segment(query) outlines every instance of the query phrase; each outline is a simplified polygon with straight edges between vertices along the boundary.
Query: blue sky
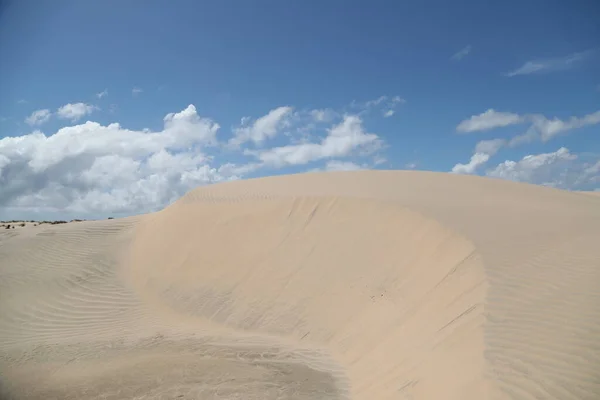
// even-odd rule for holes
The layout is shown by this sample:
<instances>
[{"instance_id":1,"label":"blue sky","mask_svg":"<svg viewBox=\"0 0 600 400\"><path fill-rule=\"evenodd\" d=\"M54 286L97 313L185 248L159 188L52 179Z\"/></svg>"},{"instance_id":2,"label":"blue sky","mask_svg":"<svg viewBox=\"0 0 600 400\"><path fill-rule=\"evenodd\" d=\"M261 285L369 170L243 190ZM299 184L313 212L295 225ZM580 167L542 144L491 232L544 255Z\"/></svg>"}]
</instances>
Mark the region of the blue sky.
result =
<instances>
[{"instance_id":1,"label":"blue sky","mask_svg":"<svg viewBox=\"0 0 600 400\"><path fill-rule=\"evenodd\" d=\"M3 1L0 11L0 218L46 215L124 215L158 209L195 186L232 179L305 171L361 168L384 169L418 169L484 175L577 190L600 189L600 3L593 0L568 1L544 0L488 2L474 1L368 1L66 1Z\"/></svg>"}]
</instances>

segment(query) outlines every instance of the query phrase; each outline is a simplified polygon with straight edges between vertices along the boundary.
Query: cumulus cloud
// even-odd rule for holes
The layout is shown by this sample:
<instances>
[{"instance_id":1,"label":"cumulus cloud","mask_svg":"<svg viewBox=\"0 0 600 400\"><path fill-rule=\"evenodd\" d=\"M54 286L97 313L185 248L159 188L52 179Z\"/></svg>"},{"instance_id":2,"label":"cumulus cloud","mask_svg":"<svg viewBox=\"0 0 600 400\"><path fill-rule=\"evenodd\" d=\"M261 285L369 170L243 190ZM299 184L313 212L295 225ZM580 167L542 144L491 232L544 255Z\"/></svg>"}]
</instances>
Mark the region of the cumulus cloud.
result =
<instances>
[{"instance_id":1,"label":"cumulus cloud","mask_svg":"<svg viewBox=\"0 0 600 400\"><path fill-rule=\"evenodd\" d=\"M529 127L523 134L507 139L492 139L478 142L468 163L458 163L450 170L455 173L470 174L476 173L478 169L485 164L502 148L506 146L513 147L535 141L546 142L560 134L576 129L600 123L600 110L580 117L574 117L564 120L557 118L548 118L539 114L528 114L522 115L511 113L498 112L490 109L483 113L472 117L460 123L456 130L463 132L483 131L515 124L528 123ZM527 156L519 161L506 161L486 173L490 176L541 184L553 184L560 187L567 187L566 181L575 186L576 180L569 175L569 179L564 178L560 181L555 177L555 181L549 180L551 175L560 170L560 174L565 174L565 165L569 164L569 171L576 171L579 175L584 177L588 176L580 163L575 169L572 162L578 157L573 155L564 147L555 152ZM547 183L542 177L548 178Z\"/></svg>"},{"instance_id":2,"label":"cumulus cloud","mask_svg":"<svg viewBox=\"0 0 600 400\"><path fill-rule=\"evenodd\" d=\"M486 172L487 176L560 188L567 189L575 189L592 190L600 186L600 163L597 156L592 162L586 161L585 157L571 153L568 148L562 147L553 152L532 155L528 155L517 161L507 160Z\"/></svg>"},{"instance_id":3,"label":"cumulus cloud","mask_svg":"<svg viewBox=\"0 0 600 400\"><path fill-rule=\"evenodd\" d=\"M513 161L509 160L505 161L486 173L489 176L518 181L529 182L534 180L533 175L542 171L563 161L572 161L578 157L570 153L567 148L561 146L557 151L550 153L546 153L535 155L528 155L524 157L519 161Z\"/></svg>"},{"instance_id":4,"label":"cumulus cloud","mask_svg":"<svg viewBox=\"0 0 600 400\"><path fill-rule=\"evenodd\" d=\"M291 107L280 107L255 120L247 118L233 132L239 143L258 144L279 133L282 127L287 127L281 139L288 140L287 145L272 148L234 147L223 153L219 153L224 143L217 137L220 127L214 120L200 116L192 104L183 110L165 115L161 130L130 130L116 123L106 125L90 121L65 127L49 135L37 130L28 135L0 138L0 214L9 218L30 215L35 212L58 215L60 219L67 215L88 217L110 214L126 215L151 211L161 208L193 188L205 184L244 177L260 170L325 161L324 170L346 170L370 167L360 159L369 156L375 164L385 160L379 151L384 148L384 142L375 134L366 131L359 115L341 115L338 111L328 110L293 112ZM234 161L222 157L234 155ZM343 159L352 156L354 161Z\"/></svg>"},{"instance_id":5,"label":"cumulus cloud","mask_svg":"<svg viewBox=\"0 0 600 400\"><path fill-rule=\"evenodd\" d=\"M561 120L557 118L549 119L541 115L535 115L531 117L533 123L533 127L539 134L542 141L547 141L561 133L591 125L595 125L600 123L600 111L596 111L596 112L586 115L580 118L578 117L572 117L565 121Z\"/></svg>"},{"instance_id":6,"label":"cumulus cloud","mask_svg":"<svg viewBox=\"0 0 600 400\"><path fill-rule=\"evenodd\" d=\"M472 116L459 124L456 129L459 133L467 133L490 130L511 125L528 123L530 125L523 134L515 136L508 141L508 146L513 147L538 140L546 142L559 135L577 129L598 124L600 124L600 110L580 117L574 116L564 120L555 117L549 118L540 114L526 114L522 115L506 112L500 112L490 109L481 114Z\"/></svg>"},{"instance_id":7,"label":"cumulus cloud","mask_svg":"<svg viewBox=\"0 0 600 400\"><path fill-rule=\"evenodd\" d=\"M450 172L462 174L474 174L478 168L483 165L504 146L506 145L506 141L503 139L493 139L491 140L487 140L481 141L476 144L475 150L469 162L465 164L457 163Z\"/></svg>"},{"instance_id":8,"label":"cumulus cloud","mask_svg":"<svg viewBox=\"0 0 600 400\"><path fill-rule=\"evenodd\" d=\"M105 126L95 122L91 122L63 128L48 137L38 130L25 136L0 138L0 209L21 210L37 210L43 205L43 210L85 214L114 212L121 213L135 213L153 210L177 198L191 188L202 184L236 178L237 166L230 163L217 168L211 165L211 157L205 155L204 150L215 144L219 125L211 120L198 115L194 106L190 105L182 112L166 114L163 129L157 132L128 130L115 123Z\"/></svg>"},{"instance_id":9,"label":"cumulus cloud","mask_svg":"<svg viewBox=\"0 0 600 400\"><path fill-rule=\"evenodd\" d=\"M517 114L506 112L499 112L489 108L488 110L478 115L471 116L470 118L460 122L456 129L459 133L468 133L489 130L525 122L526 118Z\"/></svg>"},{"instance_id":10,"label":"cumulus cloud","mask_svg":"<svg viewBox=\"0 0 600 400\"><path fill-rule=\"evenodd\" d=\"M364 154L371 153L379 149L382 143L381 139L375 134L365 132L363 127L361 118L356 115L346 115L341 122L328 130L328 134L318 142L310 142L293 145L282 146L258 152L252 151L247 151L246 154L253 155L266 165L277 167L281 167L291 165L301 165L314 161L329 158L349 156L358 150L362 150Z\"/></svg>"},{"instance_id":11,"label":"cumulus cloud","mask_svg":"<svg viewBox=\"0 0 600 400\"><path fill-rule=\"evenodd\" d=\"M72 122L76 122L86 115L91 114L97 107L87 104L79 102L80 103L70 103L63 106L58 109L56 114L62 119L67 119Z\"/></svg>"},{"instance_id":12,"label":"cumulus cloud","mask_svg":"<svg viewBox=\"0 0 600 400\"><path fill-rule=\"evenodd\" d=\"M565 121L558 118L548 118L540 114L528 115L522 117L531 124L525 132L510 139L509 146L514 147L523 144L539 140L546 142L561 134L563 134L573 130L595 125L600 123L600 110L580 117L571 117Z\"/></svg>"},{"instance_id":13,"label":"cumulus cloud","mask_svg":"<svg viewBox=\"0 0 600 400\"><path fill-rule=\"evenodd\" d=\"M144 90L138 87L134 87L132 90L132 95L135 96L136 96L142 93L143 91Z\"/></svg>"},{"instance_id":14,"label":"cumulus cloud","mask_svg":"<svg viewBox=\"0 0 600 400\"><path fill-rule=\"evenodd\" d=\"M526 62L520 67L507 73L506 76L510 77L548 72L552 72L570 69L575 67L581 64L595 54L595 50L590 50L586 51L573 53L566 56L554 58L541 59L529 61Z\"/></svg>"},{"instance_id":15,"label":"cumulus cloud","mask_svg":"<svg viewBox=\"0 0 600 400\"><path fill-rule=\"evenodd\" d=\"M468 45L466 46L454 54L451 58L452 60L456 61L460 61L470 53L472 49L472 45Z\"/></svg>"},{"instance_id":16,"label":"cumulus cloud","mask_svg":"<svg viewBox=\"0 0 600 400\"><path fill-rule=\"evenodd\" d=\"M42 110L37 110L35 111L29 116L25 119L25 122L29 125L33 126L37 125L41 125L49 120L52 114L51 113L49 109L40 109Z\"/></svg>"},{"instance_id":17,"label":"cumulus cloud","mask_svg":"<svg viewBox=\"0 0 600 400\"><path fill-rule=\"evenodd\" d=\"M487 162L491 156L489 154L481 153L474 153L470 159L469 163L464 164L458 163L452 168L451 172L459 174L471 174L475 173L476 169Z\"/></svg>"},{"instance_id":18,"label":"cumulus cloud","mask_svg":"<svg viewBox=\"0 0 600 400\"><path fill-rule=\"evenodd\" d=\"M108 90L106 89L101 92L97 93L96 96L99 100L100 99L107 96L108 94Z\"/></svg>"},{"instance_id":19,"label":"cumulus cloud","mask_svg":"<svg viewBox=\"0 0 600 400\"><path fill-rule=\"evenodd\" d=\"M249 141L253 142L255 144L259 144L270 138L275 137L278 133L280 128L285 127L289 117L292 112L292 107L284 106L272 110L266 115L251 123L248 117L242 119L241 126L234 130L234 136L230 141L230 145L238 146ZM319 114L319 116L325 116Z\"/></svg>"}]
</instances>

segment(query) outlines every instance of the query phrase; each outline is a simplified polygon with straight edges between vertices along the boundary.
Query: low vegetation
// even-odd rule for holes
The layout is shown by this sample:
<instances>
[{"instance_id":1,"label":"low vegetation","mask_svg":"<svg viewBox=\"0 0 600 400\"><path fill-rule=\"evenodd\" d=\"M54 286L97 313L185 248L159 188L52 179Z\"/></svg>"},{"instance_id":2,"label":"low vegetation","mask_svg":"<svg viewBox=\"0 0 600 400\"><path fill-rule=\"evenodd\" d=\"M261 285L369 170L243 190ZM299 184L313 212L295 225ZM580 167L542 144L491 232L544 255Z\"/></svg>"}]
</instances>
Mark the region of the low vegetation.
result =
<instances>
[{"instance_id":1,"label":"low vegetation","mask_svg":"<svg viewBox=\"0 0 600 400\"><path fill-rule=\"evenodd\" d=\"M72 219L71 221L61 220L56 220L52 221L48 220L39 221L31 220L12 220L0 221L0 229L4 228L5 229L15 229L15 227L25 227L29 224L33 224L33 226L38 226L43 224L52 225L65 224L69 222L81 222L86 221L83 219Z\"/></svg>"}]
</instances>

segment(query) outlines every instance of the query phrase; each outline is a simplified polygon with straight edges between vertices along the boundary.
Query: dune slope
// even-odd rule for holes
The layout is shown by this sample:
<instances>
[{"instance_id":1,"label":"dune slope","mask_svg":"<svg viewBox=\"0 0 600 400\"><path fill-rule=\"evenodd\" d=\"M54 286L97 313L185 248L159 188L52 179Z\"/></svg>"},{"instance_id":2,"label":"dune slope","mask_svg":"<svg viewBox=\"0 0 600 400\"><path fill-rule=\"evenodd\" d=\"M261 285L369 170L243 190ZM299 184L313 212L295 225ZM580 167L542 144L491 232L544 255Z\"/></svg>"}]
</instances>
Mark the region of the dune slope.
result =
<instances>
[{"instance_id":1,"label":"dune slope","mask_svg":"<svg viewBox=\"0 0 600 400\"><path fill-rule=\"evenodd\" d=\"M158 213L133 218L31 228L0 233L0 393L7 398L82 399L165 398L234 399L597 399L600 395L600 249L600 197L490 179L423 172L365 171L293 175L226 183L199 188Z\"/></svg>"}]
</instances>

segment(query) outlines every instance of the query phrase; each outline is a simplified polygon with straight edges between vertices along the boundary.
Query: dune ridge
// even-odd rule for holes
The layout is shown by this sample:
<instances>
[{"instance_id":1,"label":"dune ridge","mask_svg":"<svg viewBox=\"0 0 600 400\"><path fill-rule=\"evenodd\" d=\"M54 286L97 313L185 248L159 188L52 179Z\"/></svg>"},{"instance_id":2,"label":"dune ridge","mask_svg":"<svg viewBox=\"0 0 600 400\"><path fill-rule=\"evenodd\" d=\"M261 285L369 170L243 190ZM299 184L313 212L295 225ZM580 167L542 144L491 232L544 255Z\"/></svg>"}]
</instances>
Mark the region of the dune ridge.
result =
<instances>
[{"instance_id":1,"label":"dune ridge","mask_svg":"<svg viewBox=\"0 0 600 400\"><path fill-rule=\"evenodd\" d=\"M389 171L361 171L293 175L224 183L194 190L160 212L132 218L30 228L0 233L0 368L3 394L16 398L62 398L341 399L596 399L599 395L600 333L600 197L492 179L425 172Z\"/></svg>"}]
</instances>

